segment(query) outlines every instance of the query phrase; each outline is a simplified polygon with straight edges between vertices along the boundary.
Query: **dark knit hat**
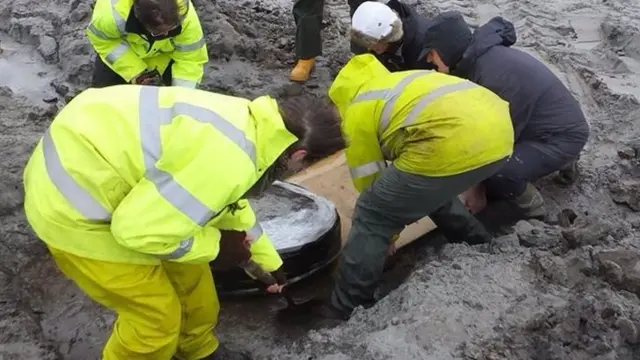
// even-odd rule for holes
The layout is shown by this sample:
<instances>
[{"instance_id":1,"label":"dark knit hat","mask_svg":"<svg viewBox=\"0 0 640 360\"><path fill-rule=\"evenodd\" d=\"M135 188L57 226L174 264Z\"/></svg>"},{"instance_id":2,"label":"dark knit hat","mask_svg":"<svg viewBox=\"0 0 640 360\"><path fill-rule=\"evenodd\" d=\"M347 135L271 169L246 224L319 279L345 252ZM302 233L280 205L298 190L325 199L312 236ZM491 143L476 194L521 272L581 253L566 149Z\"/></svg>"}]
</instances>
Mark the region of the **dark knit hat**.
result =
<instances>
[{"instance_id":1,"label":"dark knit hat","mask_svg":"<svg viewBox=\"0 0 640 360\"><path fill-rule=\"evenodd\" d=\"M426 57L429 50L433 49L437 51L440 57L445 64L453 69L460 60L465 51L472 41L473 37L471 30L461 14L456 11L448 11L440 14L431 20L431 24L427 30L425 36L421 58Z\"/></svg>"}]
</instances>

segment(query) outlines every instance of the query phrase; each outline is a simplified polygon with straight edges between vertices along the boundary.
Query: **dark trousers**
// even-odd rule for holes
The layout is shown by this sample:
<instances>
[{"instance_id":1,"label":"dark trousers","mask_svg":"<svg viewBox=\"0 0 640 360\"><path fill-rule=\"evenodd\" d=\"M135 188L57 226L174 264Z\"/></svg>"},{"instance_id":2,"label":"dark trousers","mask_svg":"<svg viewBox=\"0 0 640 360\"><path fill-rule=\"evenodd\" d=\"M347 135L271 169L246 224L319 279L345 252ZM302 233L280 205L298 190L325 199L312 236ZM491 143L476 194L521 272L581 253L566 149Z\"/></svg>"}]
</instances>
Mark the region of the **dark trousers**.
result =
<instances>
[{"instance_id":1,"label":"dark trousers","mask_svg":"<svg viewBox=\"0 0 640 360\"><path fill-rule=\"evenodd\" d=\"M511 200L523 194L525 190L527 182L531 182L559 170L572 161L576 161L584 145L584 142L565 142L561 148L547 144L526 141L522 141L515 144L513 154L504 167L492 177L484 181L488 199L495 200Z\"/></svg>"},{"instance_id":2,"label":"dark trousers","mask_svg":"<svg viewBox=\"0 0 640 360\"><path fill-rule=\"evenodd\" d=\"M507 160L503 159L475 170L458 175L443 177L429 177L402 172L393 166L388 167L372 185L360 195L356 203L352 225L339 265L334 288L331 297L331 303L337 309L348 314L357 306L371 302L378 282L382 274L388 249L394 235L399 233L405 226L429 215L450 241L467 241L475 243L490 240L490 236L480 222L464 208L457 195L472 186L486 179L498 171Z\"/></svg>"},{"instance_id":3,"label":"dark trousers","mask_svg":"<svg viewBox=\"0 0 640 360\"><path fill-rule=\"evenodd\" d=\"M96 58L94 65L94 69L91 86L95 88L100 88L115 85L128 84L128 82L106 65L98 55ZM163 84L170 87L172 80L172 69L173 59L167 68L167 70L162 74Z\"/></svg>"},{"instance_id":4,"label":"dark trousers","mask_svg":"<svg viewBox=\"0 0 640 360\"><path fill-rule=\"evenodd\" d=\"M310 59L322 55L322 39L321 35L324 6L324 0L297 0L293 7L293 14L296 25L296 35L295 42L297 59Z\"/></svg>"}]
</instances>

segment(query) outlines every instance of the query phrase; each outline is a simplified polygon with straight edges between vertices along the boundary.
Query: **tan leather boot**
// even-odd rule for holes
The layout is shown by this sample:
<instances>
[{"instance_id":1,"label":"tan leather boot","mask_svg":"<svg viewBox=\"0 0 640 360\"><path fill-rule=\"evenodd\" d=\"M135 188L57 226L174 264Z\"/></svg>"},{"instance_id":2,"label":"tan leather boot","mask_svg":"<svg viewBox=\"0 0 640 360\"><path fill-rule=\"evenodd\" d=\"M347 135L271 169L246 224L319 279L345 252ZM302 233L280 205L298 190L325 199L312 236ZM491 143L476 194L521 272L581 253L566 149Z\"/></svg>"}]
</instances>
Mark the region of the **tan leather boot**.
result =
<instances>
[{"instance_id":1,"label":"tan leather boot","mask_svg":"<svg viewBox=\"0 0 640 360\"><path fill-rule=\"evenodd\" d=\"M309 78L312 71L315 66L315 59L300 59L292 70L290 74L290 80L297 82L306 82Z\"/></svg>"},{"instance_id":2,"label":"tan leather boot","mask_svg":"<svg viewBox=\"0 0 640 360\"><path fill-rule=\"evenodd\" d=\"M511 202L522 212L524 217L537 219L541 220L545 220L547 216L547 213L543 197L533 184L527 183L524 193Z\"/></svg>"}]
</instances>

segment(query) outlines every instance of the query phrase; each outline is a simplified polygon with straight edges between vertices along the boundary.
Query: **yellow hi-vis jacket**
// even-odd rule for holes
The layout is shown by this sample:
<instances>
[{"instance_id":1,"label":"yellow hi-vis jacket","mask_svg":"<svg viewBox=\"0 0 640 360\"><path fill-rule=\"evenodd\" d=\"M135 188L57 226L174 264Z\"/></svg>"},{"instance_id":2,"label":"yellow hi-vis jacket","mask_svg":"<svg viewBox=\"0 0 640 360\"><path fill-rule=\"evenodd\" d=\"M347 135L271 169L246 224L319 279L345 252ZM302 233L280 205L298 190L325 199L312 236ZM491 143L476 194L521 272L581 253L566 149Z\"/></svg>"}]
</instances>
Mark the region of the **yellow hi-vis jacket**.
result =
<instances>
[{"instance_id":1,"label":"yellow hi-vis jacket","mask_svg":"<svg viewBox=\"0 0 640 360\"><path fill-rule=\"evenodd\" d=\"M434 71L418 70L390 73L371 53L353 57L341 70L329 90L329 96L340 112L343 130L348 142L345 154L355 188L359 191L366 189L386 166L386 161L392 161L398 169L412 174L439 177L458 174L473 170L511 155L514 142L514 137L508 103L489 90L464 79Z\"/></svg>"},{"instance_id":2,"label":"yellow hi-vis jacket","mask_svg":"<svg viewBox=\"0 0 640 360\"><path fill-rule=\"evenodd\" d=\"M172 85L196 88L203 76L203 67L208 61L207 49L200 22L193 4L188 0L176 0L181 14L181 31L177 36L157 41L152 44L138 34L130 32L127 26L129 17L132 12L133 0L97 0L94 9L91 21L86 31L88 39L104 63L128 82L138 75L146 70L157 69L162 75L173 58L172 73Z\"/></svg>"},{"instance_id":3,"label":"yellow hi-vis jacket","mask_svg":"<svg viewBox=\"0 0 640 360\"><path fill-rule=\"evenodd\" d=\"M276 101L266 95L252 101L189 88L120 85L99 89L88 89L77 96L58 114L30 157L24 173L26 217L39 238L52 247L83 257L105 261L141 264L158 264L162 260L190 263L206 263L216 258L219 250L220 229L247 230L255 239L250 248L253 259L268 271L274 271L283 264L271 241L262 230L248 201L241 198L266 170L297 138L287 130L280 115ZM237 203L244 208L231 213L229 205Z\"/></svg>"}]
</instances>

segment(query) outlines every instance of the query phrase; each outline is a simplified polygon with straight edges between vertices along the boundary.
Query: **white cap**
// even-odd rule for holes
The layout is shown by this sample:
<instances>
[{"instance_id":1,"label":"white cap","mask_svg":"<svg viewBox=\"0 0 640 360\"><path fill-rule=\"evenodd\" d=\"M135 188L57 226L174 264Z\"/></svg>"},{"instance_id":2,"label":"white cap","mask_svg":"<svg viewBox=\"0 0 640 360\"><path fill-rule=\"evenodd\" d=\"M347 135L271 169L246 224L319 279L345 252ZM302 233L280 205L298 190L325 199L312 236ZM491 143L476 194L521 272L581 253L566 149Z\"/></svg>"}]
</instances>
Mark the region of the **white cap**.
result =
<instances>
[{"instance_id":1,"label":"white cap","mask_svg":"<svg viewBox=\"0 0 640 360\"><path fill-rule=\"evenodd\" d=\"M399 17L393 10L383 3L374 1L366 1L359 6L353 14L351 26L353 30L377 40L381 40L391 34L394 23L400 21Z\"/></svg>"}]
</instances>

